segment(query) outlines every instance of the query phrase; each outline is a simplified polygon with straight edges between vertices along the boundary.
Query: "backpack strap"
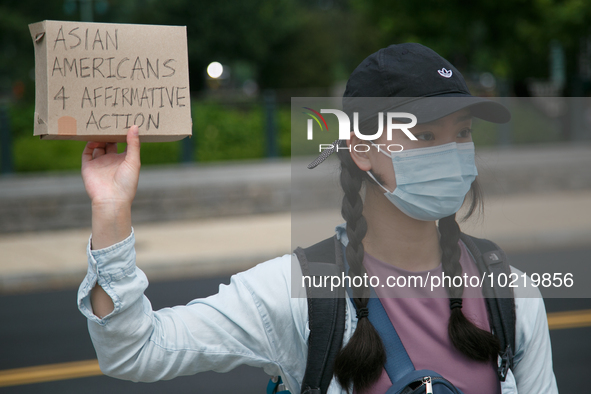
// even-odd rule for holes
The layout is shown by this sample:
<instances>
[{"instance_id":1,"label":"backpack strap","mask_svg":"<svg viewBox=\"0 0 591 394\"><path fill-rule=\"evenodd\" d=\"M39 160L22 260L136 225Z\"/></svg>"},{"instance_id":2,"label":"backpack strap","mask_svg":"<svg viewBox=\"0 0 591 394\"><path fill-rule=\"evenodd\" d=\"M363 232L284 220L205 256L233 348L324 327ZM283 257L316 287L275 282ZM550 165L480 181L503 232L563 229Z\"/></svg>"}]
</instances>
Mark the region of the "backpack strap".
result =
<instances>
[{"instance_id":1,"label":"backpack strap","mask_svg":"<svg viewBox=\"0 0 591 394\"><path fill-rule=\"evenodd\" d=\"M490 240L473 237L463 233L459 236L474 258L480 272L485 273L483 287L483 295L485 296L491 319L491 323L494 333L498 337L501 347L501 364L498 368L498 375L501 381L505 381L508 369L512 369L515 350L515 325L516 321L514 296L512 288L507 286L503 287L498 286L497 280L500 274L504 274L509 281L511 272L507 257L501 248ZM488 274L492 274L492 283Z\"/></svg>"},{"instance_id":2,"label":"backpack strap","mask_svg":"<svg viewBox=\"0 0 591 394\"><path fill-rule=\"evenodd\" d=\"M334 360L341 348L344 334L346 301L343 287L333 294L327 286L320 287L307 288L310 336L308 342L308 357L302 386L301 394L325 394L332 379L334 368ZM498 375L501 381L505 381L508 369L513 368L513 362L515 346L515 308L513 291L509 287L491 286L490 278L486 274L483 290L491 318L492 327L501 344L501 364L498 369ZM305 249L297 248L294 252L298 258L303 275L337 275L344 270L341 243L335 236L327 239ZM507 258L503 250L491 241L470 236L462 233L460 237L474 258L481 273L492 273L494 279L503 272L507 277L511 273Z\"/></svg>"},{"instance_id":3,"label":"backpack strap","mask_svg":"<svg viewBox=\"0 0 591 394\"><path fill-rule=\"evenodd\" d=\"M382 341L386 355L386 361L384 368L393 384L401 379L405 375L414 371L415 367L411 360L379 298L373 298L368 299L368 307L370 312L368 318L378 333Z\"/></svg>"},{"instance_id":4,"label":"backpack strap","mask_svg":"<svg viewBox=\"0 0 591 394\"><path fill-rule=\"evenodd\" d=\"M307 296L310 334L308 341L308 351L307 362L301 390L301 394L326 394L334 373L334 360L341 348L345 327L345 312L346 302L344 288L340 287L333 292L327 286L313 287L306 287ZM294 252L299 260L303 275L308 276L340 275L343 270L341 244L336 236L327 239L305 249L297 248Z\"/></svg>"}]
</instances>

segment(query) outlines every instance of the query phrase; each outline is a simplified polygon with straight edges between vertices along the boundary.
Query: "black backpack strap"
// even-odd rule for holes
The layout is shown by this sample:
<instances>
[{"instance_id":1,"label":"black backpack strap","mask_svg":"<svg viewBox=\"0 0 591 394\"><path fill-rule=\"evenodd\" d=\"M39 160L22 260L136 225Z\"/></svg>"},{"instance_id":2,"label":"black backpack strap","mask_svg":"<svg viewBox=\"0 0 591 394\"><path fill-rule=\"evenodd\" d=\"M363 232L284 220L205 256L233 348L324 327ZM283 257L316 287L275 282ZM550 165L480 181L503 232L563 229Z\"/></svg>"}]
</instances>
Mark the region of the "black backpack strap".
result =
<instances>
[{"instance_id":1,"label":"black backpack strap","mask_svg":"<svg viewBox=\"0 0 591 394\"><path fill-rule=\"evenodd\" d=\"M346 302L344 290L342 287L333 292L327 286L317 287L307 287L309 324L310 333L308 341L308 354L306 367L301 390L301 394L326 394L333 376L334 366L334 360L341 349L345 326L345 312ZM306 249L298 248L294 252L299 260L302 270L302 274L306 276L322 275L339 275L342 271L342 253L339 240L335 236L320 242Z\"/></svg>"},{"instance_id":2,"label":"black backpack strap","mask_svg":"<svg viewBox=\"0 0 591 394\"><path fill-rule=\"evenodd\" d=\"M498 369L498 374L501 381L505 381L508 369L513 368L513 360L515 352L515 325L516 321L514 296L512 288L508 286L502 287L498 285L499 274L505 274L509 282L511 272L507 257L501 248L492 241L478 238L462 233L460 237L474 258L481 273L486 273L483 285L483 295L485 296L491 319L492 327L500 342L501 348L501 364ZM488 273L492 273L493 281L492 286Z\"/></svg>"}]
</instances>

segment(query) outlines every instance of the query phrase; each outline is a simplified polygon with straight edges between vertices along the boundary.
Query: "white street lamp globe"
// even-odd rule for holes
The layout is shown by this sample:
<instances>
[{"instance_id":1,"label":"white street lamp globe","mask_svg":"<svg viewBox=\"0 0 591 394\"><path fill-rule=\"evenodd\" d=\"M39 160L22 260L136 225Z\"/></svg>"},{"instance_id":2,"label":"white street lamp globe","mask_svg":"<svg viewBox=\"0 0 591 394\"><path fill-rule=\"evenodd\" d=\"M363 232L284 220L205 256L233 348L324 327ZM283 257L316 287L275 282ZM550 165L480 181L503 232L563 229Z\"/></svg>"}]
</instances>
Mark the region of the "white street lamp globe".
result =
<instances>
[{"instance_id":1,"label":"white street lamp globe","mask_svg":"<svg viewBox=\"0 0 591 394\"><path fill-rule=\"evenodd\" d=\"M222 75L223 71L223 67L221 63L217 62L213 62L208 65L207 69L207 73L211 78L216 79L220 77Z\"/></svg>"}]
</instances>

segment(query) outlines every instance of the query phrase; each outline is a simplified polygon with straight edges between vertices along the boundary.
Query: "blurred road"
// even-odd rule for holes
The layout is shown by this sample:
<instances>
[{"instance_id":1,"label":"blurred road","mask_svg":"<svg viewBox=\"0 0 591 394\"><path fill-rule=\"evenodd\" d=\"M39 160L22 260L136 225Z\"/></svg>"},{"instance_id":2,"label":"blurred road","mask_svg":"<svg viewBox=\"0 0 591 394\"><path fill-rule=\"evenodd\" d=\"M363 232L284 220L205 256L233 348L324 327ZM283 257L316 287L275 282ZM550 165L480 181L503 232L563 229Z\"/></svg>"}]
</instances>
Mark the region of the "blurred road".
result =
<instances>
[{"instance_id":1,"label":"blurred road","mask_svg":"<svg viewBox=\"0 0 591 394\"><path fill-rule=\"evenodd\" d=\"M23 367L95 359L96 357L88 334L86 320L78 311L76 305L76 289L6 296L0 297L0 312L3 322L11 322L0 326L0 383L2 370ZM52 382L4 387L0 386L0 393L7 394L12 393L77 394L106 393L119 394L194 393L221 394L237 392L259 394L264 392L268 379L267 375L260 369L244 366L226 374L211 372L149 384L124 381L102 376L63 380ZM229 283L229 276L206 279L151 283L146 293L155 309L187 303L192 299L206 296L216 293L220 283Z\"/></svg>"},{"instance_id":2,"label":"blurred road","mask_svg":"<svg viewBox=\"0 0 591 394\"><path fill-rule=\"evenodd\" d=\"M2 370L23 367L93 359L96 357L87 332L86 321L76 308L76 289L5 296L0 297L0 315L6 324L0 325L0 379ZM0 392L7 394L43 393L48 394L82 393L86 394L99 393L128 394L132 393L153 394L168 392L177 394L186 393L222 394L236 392L247 394L260 394L264 391L268 378L262 370L249 367L242 367L225 374L211 372L150 384L122 381L103 376L97 376L33 384L23 384L0 388ZM588 339L591 334L591 327L551 330L555 372L561 393L584 393L588 384L582 378L591 368L591 343ZM151 283L146 293L154 309L187 303L194 298L203 297L217 292L219 283L229 283L229 276L205 279L181 280ZM591 310L591 299L548 299L546 303L548 312ZM591 248L563 252L563 257L572 261L584 262ZM537 257L528 253L522 254L515 253L509 257L518 265L528 264L528 259Z\"/></svg>"},{"instance_id":3,"label":"blurred road","mask_svg":"<svg viewBox=\"0 0 591 394\"><path fill-rule=\"evenodd\" d=\"M310 245L333 234L335 226L343 222L339 209L287 212L154 223L135 224L137 259L150 278L171 279L185 277L199 277L232 273L249 268L262 261L291 252L297 246ZM506 251L548 250L591 245L591 190L557 192L545 194L522 194L503 196L491 196L485 199L485 211L482 217L477 216L460 225L462 230L469 234L494 240ZM47 289L78 285L86 272L86 247L90 233L90 228L77 229L0 234L0 293L20 292L43 288Z\"/></svg>"},{"instance_id":4,"label":"blurred road","mask_svg":"<svg viewBox=\"0 0 591 394\"><path fill-rule=\"evenodd\" d=\"M138 263L152 281L147 293L155 308L187 303L191 299L215 293L219 283L227 281L230 274L247 269L264 260L290 252L297 245L305 246L332 235L334 226L341 223L335 161L311 172L300 172L307 162L295 159L292 165L285 161L245 163L143 170L133 215ZM88 201L79 175L57 175L53 174L0 178L0 376L9 369L95 359L95 354L87 334L86 321L76 308L75 289L86 272L85 248L90 234ZM591 144L560 146L481 150L478 156L480 178L486 196L484 215L461 224L463 232L492 239L509 253L512 264L528 273L582 267L584 272L574 279L586 284L591 273ZM244 367L227 374L208 373L151 384L131 383L80 372L84 378L57 381L0 388L1 393L91 393L95 392L132 393L190 392L217 393L263 393L267 378L262 371ZM578 328L552 330L555 369L561 393L584 392L586 387L583 377L591 368L591 325L585 322ZM576 299L546 299L548 312L591 310L589 298Z\"/></svg>"}]
</instances>

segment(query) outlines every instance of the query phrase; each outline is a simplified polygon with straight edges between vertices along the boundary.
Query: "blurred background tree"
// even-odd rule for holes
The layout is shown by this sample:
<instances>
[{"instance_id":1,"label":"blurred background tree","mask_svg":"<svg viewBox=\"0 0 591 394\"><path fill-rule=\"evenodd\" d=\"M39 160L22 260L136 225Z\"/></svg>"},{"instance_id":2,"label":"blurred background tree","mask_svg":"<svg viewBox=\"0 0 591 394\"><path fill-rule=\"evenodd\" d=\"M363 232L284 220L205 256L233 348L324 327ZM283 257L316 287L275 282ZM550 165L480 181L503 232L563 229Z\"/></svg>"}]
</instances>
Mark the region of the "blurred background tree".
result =
<instances>
[{"instance_id":1,"label":"blurred background tree","mask_svg":"<svg viewBox=\"0 0 591 394\"><path fill-rule=\"evenodd\" d=\"M390 44L411 41L425 44L449 59L461 70L469 73L487 71L496 76L518 82L531 78L549 78L550 42L558 42L564 52L569 80L580 75L581 57L590 56L583 48L591 33L591 2L576 0L484 0L476 1L454 0L426 0L419 2L408 0L236 0L221 2L177 0L93 0L93 20L102 22L187 25L192 89L198 91L205 88L204 69L214 59L225 64L240 62L251 68L260 88L288 88L329 87L338 81L344 80L356 65L371 52ZM45 19L81 20L81 4L91 0L48 0L41 2L30 0L0 0L0 87L5 92L12 89L15 82L20 80L29 88L34 64L32 44L27 24Z\"/></svg>"},{"instance_id":2,"label":"blurred background tree","mask_svg":"<svg viewBox=\"0 0 591 394\"><path fill-rule=\"evenodd\" d=\"M49 168L75 168L78 164L79 143L44 141L43 147L30 147L40 142L31 138L34 95L34 60L32 43L27 24L46 19L63 20L92 20L100 22L187 25L191 88L194 102L216 101L194 115L196 137L209 125L209 119L218 119L218 112L207 113L206 108L218 111L220 101L236 123L224 122L228 130L248 124L255 128L264 128L264 107L258 95L271 88L277 93L280 153L289 156L288 108L281 103L288 103L289 97L337 94L356 65L370 53L393 43L419 42L432 48L455 64L468 80L474 93L490 95L547 95L585 96L591 91L591 2L576 0L423 0L237 0L225 1L152 0L0 0L0 104L10 107L10 121L15 151L16 171L31 171ZM227 65L233 75L223 90L206 77L206 67L212 60ZM179 146L168 145L152 156L154 164L179 160ZM197 137L194 150L198 160L221 160L233 157L220 152L205 155ZM43 163L31 164L31 157L48 157ZM259 131L244 129L244 134L265 136ZM227 146L224 141L210 142L214 146ZM219 131L220 138L235 134ZM254 156L265 155L262 147ZM52 161L53 154L61 156Z\"/></svg>"},{"instance_id":3,"label":"blurred background tree","mask_svg":"<svg viewBox=\"0 0 591 394\"><path fill-rule=\"evenodd\" d=\"M382 47L393 42L419 42L430 47L448 59L466 74L489 72L498 78L511 81L512 89L504 93L527 97L531 93L525 88L529 79L550 79L551 44L556 43L564 54L566 67L565 74L567 80L559 94L572 95L579 92L581 79L589 80L588 70L581 70L581 62L589 61L589 53L581 49L591 34L591 3L577 0L554 1L550 0L484 0L476 1L454 0L395 1L381 0L352 0L352 8L363 14L365 20L372 20L379 33L378 47Z\"/></svg>"}]
</instances>

